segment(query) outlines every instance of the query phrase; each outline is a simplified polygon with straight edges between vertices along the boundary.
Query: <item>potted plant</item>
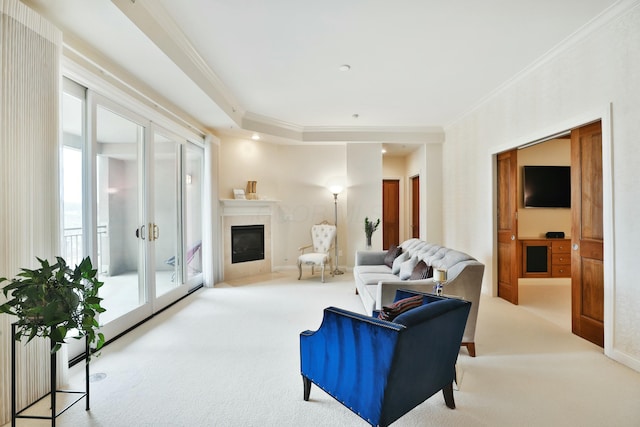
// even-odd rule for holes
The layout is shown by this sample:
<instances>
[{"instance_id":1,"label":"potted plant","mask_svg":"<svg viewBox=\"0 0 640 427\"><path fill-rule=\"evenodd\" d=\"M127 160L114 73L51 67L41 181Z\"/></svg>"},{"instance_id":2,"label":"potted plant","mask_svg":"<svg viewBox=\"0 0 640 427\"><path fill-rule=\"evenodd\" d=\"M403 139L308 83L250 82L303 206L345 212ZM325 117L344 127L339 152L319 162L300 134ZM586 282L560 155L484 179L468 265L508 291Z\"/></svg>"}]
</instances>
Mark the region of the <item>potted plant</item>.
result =
<instances>
[{"instance_id":1,"label":"potted plant","mask_svg":"<svg viewBox=\"0 0 640 427\"><path fill-rule=\"evenodd\" d=\"M371 248L372 244L371 245L371 240L373 232L376 231L380 223L380 218L379 220L378 218L376 222L370 221L369 222L368 217L365 217L365 228L366 240L367 248Z\"/></svg>"},{"instance_id":2,"label":"potted plant","mask_svg":"<svg viewBox=\"0 0 640 427\"><path fill-rule=\"evenodd\" d=\"M41 267L34 270L23 268L19 274L13 279L0 278L0 284L7 282L2 291L9 300L0 306L0 311L17 316L16 340L26 337L28 342L37 336L51 339L52 352L57 352L65 341L68 331L76 329L78 333L74 338L86 337L89 344L96 351L102 347L105 341L104 335L98 332L99 326L97 315L105 311L101 304L102 298L98 297L98 292L103 283L97 279L97 270L93 269L89 256L85 258L71 270L63 258L56 256L56 263L52 265L45 259L38 258Z\"/></svg>"}]
</instances>

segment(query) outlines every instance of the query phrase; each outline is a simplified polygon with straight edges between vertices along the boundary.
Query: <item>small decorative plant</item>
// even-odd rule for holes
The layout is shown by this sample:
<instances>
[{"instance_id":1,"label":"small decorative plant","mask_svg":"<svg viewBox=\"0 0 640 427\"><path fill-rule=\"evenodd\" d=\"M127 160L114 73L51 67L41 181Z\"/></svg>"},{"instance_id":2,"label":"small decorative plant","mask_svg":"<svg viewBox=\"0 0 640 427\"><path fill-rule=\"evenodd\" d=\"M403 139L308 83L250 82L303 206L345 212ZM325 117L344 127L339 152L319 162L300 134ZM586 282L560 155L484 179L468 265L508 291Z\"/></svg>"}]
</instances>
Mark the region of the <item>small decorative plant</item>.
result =
<instances>
[{"instance_id":1,"label":"small decorative plant","mask_svg":"<svg viewBox=\"0 0 640 427\"><path fill-rule=\"evenodd\" d=\"M65 341L68 331L76 329L79 334L72 336L78 339L86 336L88 343L97 351L104 345L105 339L103 334L99 332L98 314L106 311L101 305L102 298L98 297L98 291L103 284L97 277L97 270L93 269L90 258L84 258L80 264L71 269L63 258L56 256L56 263L52 265L46 260L37 258L41 267L34 270L22 268L19 274L13 279L0 278L0 284L8 282L1 291L9 300L0 306L0 311L17 316L16 341L27 336L27 343L36 337L50 338L52 345L52 352L57 352Z\"/></svg>"},{"instance_id":2,"label":"small decorative plant","mask_svg":"<svg viewBox=\"0 0 640 427\"><path fill-rule=\"evenodd\" d=\"M380 219L378 219L374 222L369 220L368 217L365 217L364 226L365 224L365 232L367 240L367 247L371 247L371 239L372 235L377 229L380 223Z\"/></svg>"}]
</instances>

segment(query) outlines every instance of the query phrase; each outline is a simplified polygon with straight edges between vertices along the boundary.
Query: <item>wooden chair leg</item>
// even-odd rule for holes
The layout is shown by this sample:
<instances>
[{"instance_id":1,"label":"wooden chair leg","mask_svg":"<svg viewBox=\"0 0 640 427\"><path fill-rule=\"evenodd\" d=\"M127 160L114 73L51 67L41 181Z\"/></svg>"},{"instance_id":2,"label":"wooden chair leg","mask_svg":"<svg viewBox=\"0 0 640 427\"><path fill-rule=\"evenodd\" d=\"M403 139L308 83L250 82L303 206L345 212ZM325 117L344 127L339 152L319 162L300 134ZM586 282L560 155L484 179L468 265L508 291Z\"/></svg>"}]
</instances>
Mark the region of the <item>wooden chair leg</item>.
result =
<instances>
[{"instance_id":1,"label":"wooden chair leg","mask_svg":"<svg viewBox=\"0 0 640 427\"><path fill-rule=\"evenodd\" d=\"M466 347L470 356L472 357L476 357L475 344L474 342L462 342L461 345Z\"/></svg>"},{"instance_id":2,"label":"wooden chair leg","mask_svg":"<svg viewBox=\"0 0 640 427\"><path fill-rule=\"evenodd\" d=\"M455 409L455 404L453 392L453 387L452 383L450 383L442 389L445 402L446 406L450 408L451 409Z\"/></svg>"},{"instance_id":3,"label":"wooden chair leg","mask_svg":"<svg viewBox=\"0 0 640 427\"><path fill-rule=\"evenodd\" d=\"M311 385L311 381L307 378L304 376L302 376L303 381L303 385L304 389L303 396L304 400L307 401L309 400Z\"/></svg>"},{"instance_id":4,"label":"wooden chair leg","mask_svg":"<svg viewBox=\"0 0 640 427\"><path fill-rule=\"evenodd\" d=\"M302 279L301 278L302 272L302 266L300 261L298 261L298 265L299 275L298 280Z\"/></svg>"}]
</instances>

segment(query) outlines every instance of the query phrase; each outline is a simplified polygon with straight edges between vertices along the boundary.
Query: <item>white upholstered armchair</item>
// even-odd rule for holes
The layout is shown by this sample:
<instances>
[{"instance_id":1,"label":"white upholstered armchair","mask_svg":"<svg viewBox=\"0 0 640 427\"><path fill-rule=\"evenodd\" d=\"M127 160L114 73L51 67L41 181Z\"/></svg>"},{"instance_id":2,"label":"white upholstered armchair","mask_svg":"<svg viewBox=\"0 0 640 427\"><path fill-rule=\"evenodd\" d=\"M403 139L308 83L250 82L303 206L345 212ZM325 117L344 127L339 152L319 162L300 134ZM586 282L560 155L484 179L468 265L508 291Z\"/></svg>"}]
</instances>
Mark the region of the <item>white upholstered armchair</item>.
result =
<instances>
[{"instance_id":1,"label":"white upholstered armchair","mask_svg":"<svg viewBox=\"0 0 640 427\"><path fill-rule=\"evenodd\" d=\"M300 280L302 275L302 265L310 265L313 276L315 266L320 266L321 272L321 279L324 283L324 275L325 267L328 263L333 271L333 264L330 252L333 246L333 242L336 235L336 226L328 223L326 221L320 224L313 225L311 230L312 244L305 246L299 248L300 252L297 265L299 270L299 275L298 280ZM304 252L308 250L312 250L309 252Z\"/></svg>"}]
</instances>

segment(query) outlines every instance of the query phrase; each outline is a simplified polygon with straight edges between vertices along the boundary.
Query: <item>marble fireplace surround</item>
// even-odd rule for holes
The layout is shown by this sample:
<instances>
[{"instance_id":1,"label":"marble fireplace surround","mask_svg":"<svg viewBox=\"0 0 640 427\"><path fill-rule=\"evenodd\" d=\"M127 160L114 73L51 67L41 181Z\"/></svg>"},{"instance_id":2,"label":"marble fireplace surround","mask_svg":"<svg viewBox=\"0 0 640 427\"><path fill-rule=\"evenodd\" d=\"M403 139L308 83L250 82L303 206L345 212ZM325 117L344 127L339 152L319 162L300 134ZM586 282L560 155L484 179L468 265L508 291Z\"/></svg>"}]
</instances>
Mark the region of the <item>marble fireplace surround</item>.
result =
<instances>
[{"instance_id":1,"label":"marble fireplace surround","mask_svg":"<svg viewBox=\"0 0 640 427\"><path fill-rule=\"evenodd\" d=\"M271 236L273 212L273 206L278 202L267 200L248 200L222 199L220 203L221 218L223 237L223 280L230 280L272 272L272 241ZM264 259L260 260L243 262L232 264L231 259L231 227L239 225L264 225Z\"/></svg>"}]
</instances>

